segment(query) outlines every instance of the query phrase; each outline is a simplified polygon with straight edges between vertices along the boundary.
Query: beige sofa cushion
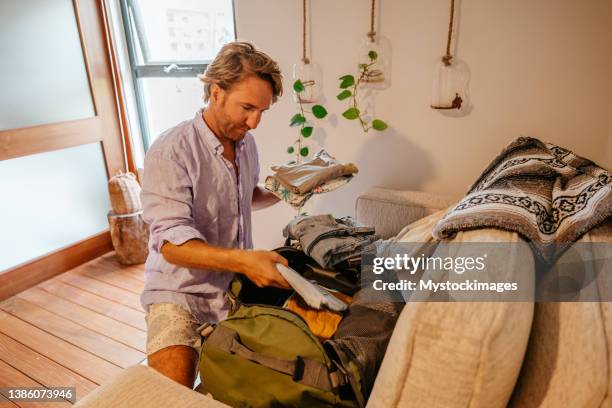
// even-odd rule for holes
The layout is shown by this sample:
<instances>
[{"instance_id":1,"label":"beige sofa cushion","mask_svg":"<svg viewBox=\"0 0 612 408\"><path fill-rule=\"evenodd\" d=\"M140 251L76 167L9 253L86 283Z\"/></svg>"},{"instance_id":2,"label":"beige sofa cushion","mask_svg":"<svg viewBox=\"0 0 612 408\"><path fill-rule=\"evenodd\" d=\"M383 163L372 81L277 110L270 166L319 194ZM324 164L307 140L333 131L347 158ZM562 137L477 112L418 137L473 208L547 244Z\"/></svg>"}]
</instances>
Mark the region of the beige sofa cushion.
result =
<instances>
[{"instance_id":1,"label":"beige sofa cushion","mask_svg":"<svg viewBox=\"0 0 612 408\"><path fill-rule=\"evenodd\" d=\"M607 302L536 303L533 327L527 353L518 383L511 401L510 407L579 407L584 408L612 406L612 385L610 371L612 367L612 304ZM601 242L612 242L612 221L607 224L595 229L581 239L580 243ZM612 260L608 259L602 270L607 273L599 274L595 283L599 293L607 293L609 298L612 289L611 280ZM591 249L587 247L585 251L598 250L597 246ZM586 260L589 254L582 254Z\"/></svg>"},{"instance_id":2,"label":"beige sofa cushion","mask_svg":"<svg viewBox=\"0 0 612 408\"><path fill-rule=\"evenodd\" d=\"M379 187L372 187L357 198L355 208L355 217L366 225L375 225L377 234L386 239L397 234L402 227L447 207L458 201L459 197L435 194L424 192L395 190Z\"/></svg>"},{"instance_id":3,"label":"beige sofa cushion","mask_svg":"<svg viewBox=\"0 0 612 408\"><path fill-rule=\"evenodd\" d=\"M533 315L533 302L458 302L454 303L428 302L409 302L402 311L388 347L368 403L369 407L505 407L517 379L527 344ZM498 230L477 230L458 234L453 242L521 242L517 234ZM402 230L400 240L404 242L426 242L431 239L431 230L444 211L424 219ZM514 257L504 267L510 276L518 265L530 271L533 282L533 259Z\"/></svg>"},{"instance_id":4,"label":"beige sofa cushion","mask_svg":"<svg viewBox=\"0 0 612 408\"><path fill-rule=\"evenodd\" d=\"M77 403L74 407L83 408L147 408L151 407L160 408L168 407L197 408L228 408L228 406L205 396L173 381L144 365L138 365L127 368L109 382L96 389Z\"/></svg>"}]
</instances>

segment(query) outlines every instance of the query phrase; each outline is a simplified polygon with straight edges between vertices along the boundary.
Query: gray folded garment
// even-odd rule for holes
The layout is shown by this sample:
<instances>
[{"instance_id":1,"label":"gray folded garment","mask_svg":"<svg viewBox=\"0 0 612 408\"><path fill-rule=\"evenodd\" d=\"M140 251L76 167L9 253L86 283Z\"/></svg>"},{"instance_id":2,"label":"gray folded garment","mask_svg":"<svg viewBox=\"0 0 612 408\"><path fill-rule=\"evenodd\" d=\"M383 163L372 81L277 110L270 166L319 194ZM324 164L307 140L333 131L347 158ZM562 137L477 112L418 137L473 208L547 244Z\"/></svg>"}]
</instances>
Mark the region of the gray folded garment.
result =
<instances>
[{"instance_id":1,"label":"gray folded garment","mask_svg":"<svg viewBox=\"0 0 612 408\"><path fill-rule=\"evenodd\" d=\"M285 237L299 241L303 251L318 262L320 266L329 269L342 262L363 254L373 249L374 242L378 240L379 236L375 235L375 230L371 227L364 226L351 217L336 219L330 214L310 216L298 216L287 225L283 231Z\"/></svg>"},{"instance_id":2,"label":"gray folded garment","mask_svg":"<svg viewBox=\"0 0 612 408\"><path fill-rule=\"evenodd\" d=\"M339 177L353 174L358 172L358 169L354 163L341 164L324 150L320 150L311 160L299 164L276 166L270 168L276 173L271 176L288 189L294 193L303 194L308 193L318 186L328 181Z\"/></svg>"}]
</instances>

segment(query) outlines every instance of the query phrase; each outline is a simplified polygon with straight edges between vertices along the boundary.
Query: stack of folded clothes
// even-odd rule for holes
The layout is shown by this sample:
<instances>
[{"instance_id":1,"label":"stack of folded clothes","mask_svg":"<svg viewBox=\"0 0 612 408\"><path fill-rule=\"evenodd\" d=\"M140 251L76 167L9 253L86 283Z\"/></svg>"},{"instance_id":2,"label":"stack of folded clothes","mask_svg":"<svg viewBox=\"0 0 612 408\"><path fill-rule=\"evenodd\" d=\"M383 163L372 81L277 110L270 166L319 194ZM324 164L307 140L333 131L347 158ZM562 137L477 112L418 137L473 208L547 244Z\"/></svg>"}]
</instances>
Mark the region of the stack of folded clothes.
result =
<instances>
[{"instance_id":1,"label":"stack of folded clothes","mask_svg":"<svg viewBox=\"0 0 612 408\"><path fill-rule=\"evenodd\" d=\"M375 242L379 239L372 227L364 226L350 216L338 219L329 214L323 215L307 216L303 215L295 218L284 228L283 233L288 240L295 240L299 242L303 252L312 258L322 267L326 269L360 267L362 254L374 251Z\"/></svg>"},{"instance_id":2,"label":"stack of folded clothes","mask_svg":"<svg viewBox=\"0 0 612 408\"><path fill-rule=\"evenodd\" d=\"M275 173L266 179L265 188L297 209L301 208L312 195L332 191L349 182L358 169L353 163L341 164L324 150L320 150L311 160L298 164L275 166L271 168Z\"/></svg>"}]
</instances>

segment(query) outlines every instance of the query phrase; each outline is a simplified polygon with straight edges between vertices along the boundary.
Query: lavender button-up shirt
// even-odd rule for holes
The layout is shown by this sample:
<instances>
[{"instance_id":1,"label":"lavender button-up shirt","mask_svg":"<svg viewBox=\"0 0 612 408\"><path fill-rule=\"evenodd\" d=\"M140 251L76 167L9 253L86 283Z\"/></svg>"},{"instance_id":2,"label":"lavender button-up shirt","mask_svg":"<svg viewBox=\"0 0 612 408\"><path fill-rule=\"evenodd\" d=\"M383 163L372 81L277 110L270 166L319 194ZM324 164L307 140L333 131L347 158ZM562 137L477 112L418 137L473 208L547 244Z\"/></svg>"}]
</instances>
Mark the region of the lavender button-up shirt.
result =
<instances>
[{"instance_id":1,"label":"lavender button-up shirt","mask_svg":"<svg viewBox=\"0 0 612 408\"><path fill-rule=\"evenodd\" d=\"M165 302L180 304L200 321L214 323L227 317L228 306L225 292L234 274L227 272L182 267L167 262L159 252L165 241L178 245L192 239L199 239L212 245L228 248L252 249L251 218L251 206L253 190L257 186L259 171L257 148L253 136L248 133L236 146L236 164L239 170L238 181L231 163L222 156L223 148L219 141L203 120L201 109L193 119L183 122L161 134L146 153L141 197L143 206L143 218L150 226L149 253L145 266L146 284L140 300L147 312L150 304Z\"/></svg>"}]
</instances>

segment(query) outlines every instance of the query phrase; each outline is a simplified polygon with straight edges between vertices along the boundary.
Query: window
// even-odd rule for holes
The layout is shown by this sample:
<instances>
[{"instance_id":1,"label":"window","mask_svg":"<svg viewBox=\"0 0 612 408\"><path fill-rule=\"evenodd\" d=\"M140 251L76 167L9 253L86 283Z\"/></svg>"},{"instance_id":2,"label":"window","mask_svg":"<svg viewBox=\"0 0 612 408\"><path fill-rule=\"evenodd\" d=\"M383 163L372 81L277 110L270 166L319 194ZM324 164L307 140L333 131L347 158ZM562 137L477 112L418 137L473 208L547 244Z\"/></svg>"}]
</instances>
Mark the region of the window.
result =
<instances>
[{"instance_id":1,"label":"window","mask_svg":"<svg viewBox=\"0 0 612 408\"><path fill-rule=\"evenodd\" d=\"M0 76L2 84L0 104L0 224L3 233L0 239L0 301L106 252L111 245L106 214L110 206L106 179L118 170L126 171L123 143L113 86L112 66L106 51L107 40L104 25L104 8L101 2L64 0L1 0L0 5Z\"/></svg>"},{"instance_id":2,"label":"window","mask_svg":"<svg viewBox=\"0 0 612 408\"><path fill-rule=\"evenodd\" d=\"M127 41L143 143L145 151L160 133L182 121L190 118L202 104L203 86L196 76L204 71L207 65L214 57L223 44L235 40L235 26L232 0L121 0L121 5Z\"/></svg>"}]
</instances>

